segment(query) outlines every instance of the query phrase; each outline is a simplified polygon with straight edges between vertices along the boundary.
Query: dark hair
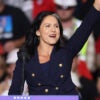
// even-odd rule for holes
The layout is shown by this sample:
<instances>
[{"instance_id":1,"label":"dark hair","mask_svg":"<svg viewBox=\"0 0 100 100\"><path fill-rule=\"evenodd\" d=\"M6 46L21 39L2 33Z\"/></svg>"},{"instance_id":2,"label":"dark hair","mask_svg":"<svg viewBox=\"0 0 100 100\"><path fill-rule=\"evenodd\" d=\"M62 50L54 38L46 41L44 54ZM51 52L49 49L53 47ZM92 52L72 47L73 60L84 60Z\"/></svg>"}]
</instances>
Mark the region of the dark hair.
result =
<instances>
[{"instance_id":1,"label":"dark hair","mask_svg":"<svg viewBox=\"0 0 100 100\"><path fill-rule=\"evenodd\" d=\"M62 47L64 47L65 41L66 40L63 36L63 30L59 16L53 12L48 11L44 11L40 13L39 13L35 19L34 20L31 26L30 34L29 32L26 36L26 41L22 48L20 49L23 51L27 52L28 57L29 56L33 56L34 55L34 51L37 46L39 43L38 36L36 35L36 31L39 29L42 22L44 18L50 15L54 16L57 20L59 25L60 31L60 37L58 41L55 45L56 49L58 49Z\"/></svg>"}]
</instances>

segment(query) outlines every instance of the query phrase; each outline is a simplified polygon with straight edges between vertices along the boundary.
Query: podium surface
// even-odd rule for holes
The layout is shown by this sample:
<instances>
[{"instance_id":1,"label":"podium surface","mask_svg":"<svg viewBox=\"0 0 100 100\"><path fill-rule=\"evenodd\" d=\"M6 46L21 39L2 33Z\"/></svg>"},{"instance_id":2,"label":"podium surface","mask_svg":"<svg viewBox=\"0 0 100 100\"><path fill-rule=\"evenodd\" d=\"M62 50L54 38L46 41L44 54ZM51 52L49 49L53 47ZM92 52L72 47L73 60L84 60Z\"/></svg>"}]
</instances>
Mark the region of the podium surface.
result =
<instances>
[{"instance_id":1,"label":"podium surface","mask_svg":"<svg viewBox=\"0 0 100 100\"><path fill-rule=\"evenodd\" d=\"M61 96L63 95L59 96L61 95L55 96L50 95L48 96L41 96L43 95L39 96L41 95L33 96L22 96L14 95L12 96L0 96L0 100L79 100L79 97L77 96Z\"/></svg>"}]
</instances>

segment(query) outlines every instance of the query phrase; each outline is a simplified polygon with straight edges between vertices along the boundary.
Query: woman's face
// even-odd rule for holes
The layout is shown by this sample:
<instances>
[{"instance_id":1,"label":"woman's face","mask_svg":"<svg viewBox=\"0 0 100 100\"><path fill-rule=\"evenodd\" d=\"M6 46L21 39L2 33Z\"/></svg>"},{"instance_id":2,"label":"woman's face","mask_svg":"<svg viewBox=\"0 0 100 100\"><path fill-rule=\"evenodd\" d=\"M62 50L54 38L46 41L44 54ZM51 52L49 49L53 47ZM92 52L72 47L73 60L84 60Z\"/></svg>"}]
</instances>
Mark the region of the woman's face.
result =
<instances>
[{"instance_id":1,"label":"woman's face","mask_svg":"<svg viewBox=\"0 0 100 100\"><path fill-rule=\"evenodd\" d=\"M59 25L57 20L54 16L50 15L46 17L45 17L41 24L39 29L36 33L37 36L39 36L40 42L40 43L44 44L43 43L50 45L52 45L56 44L59 39L60 35L60 30Z\"/></svg>"}]
</instances>

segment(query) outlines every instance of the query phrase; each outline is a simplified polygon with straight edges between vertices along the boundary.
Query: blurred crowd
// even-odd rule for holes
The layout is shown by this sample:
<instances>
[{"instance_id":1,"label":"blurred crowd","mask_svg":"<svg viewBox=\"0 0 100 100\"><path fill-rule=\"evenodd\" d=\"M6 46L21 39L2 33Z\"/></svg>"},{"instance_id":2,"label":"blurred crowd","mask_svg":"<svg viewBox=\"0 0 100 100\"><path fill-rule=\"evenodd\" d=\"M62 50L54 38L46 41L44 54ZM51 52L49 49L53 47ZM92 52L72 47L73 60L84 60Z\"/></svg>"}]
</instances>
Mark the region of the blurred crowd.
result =
<instances>
[{"instance_id":1,"label":"blurred crowd","mask_svg":"<svg viewBox=\"0 0 100 100\"><path fill-rule=\"evenodd\" d=\"M67 40L73 35L76 30L80 25L84 19L84 18L93 4L94 0L0 0L0 95L3 96L8 95L9 88L11 84L11 81L13 76L13 72L16 66L16 62L18 58L17 53L25 41L25 36L29 33L31 25L38 13L42 11L52 11L58 14L61 19L62 24L63 28L63 34ZM100 20L96 22L95 26L92 31L90 36L84 46L81 50L76 56L73 61L71 75L73 83L76 85L76 88L79 92L80 97L84 100L99 100L100 94L100 27L99 29L100 24ZM28 95L28 92L27 83L25 83L23 95Z\"/></svg>"}]
</instances>

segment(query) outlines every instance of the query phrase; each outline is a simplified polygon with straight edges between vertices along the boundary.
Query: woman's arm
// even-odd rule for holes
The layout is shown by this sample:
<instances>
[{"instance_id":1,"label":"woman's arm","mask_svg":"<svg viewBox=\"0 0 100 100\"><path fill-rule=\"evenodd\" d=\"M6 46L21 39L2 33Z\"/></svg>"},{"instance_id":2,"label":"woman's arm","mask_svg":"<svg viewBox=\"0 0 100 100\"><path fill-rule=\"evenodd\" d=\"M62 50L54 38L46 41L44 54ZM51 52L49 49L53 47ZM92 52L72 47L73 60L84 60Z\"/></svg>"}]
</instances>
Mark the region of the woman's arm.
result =
<instances>
[{"instance_id":1,"label":"woman's arm","mask_svg":"<svg viewBox=\"0 0 100 100\"><path fill-rule=\"evenodd\" d=\"M80 51L84 44L87 40L93 28L94 27L96 27L94 25L97 19L100 18L100 8L99 6L98 8L98 3L100 7L100 1L100 0L95 0L94 6L93 6L87 15L84 19L81 25L76 31L75 33L68 42L67 45L67 50L72 54L72 58L73 57Z\"/></svg>"},{"instance_id":2,"label":"woman's arm","mask_svg":"<svg viewBox=\"0 0 100 100\"><path fill-rule=\"evenodd\" d=\"M16 67L14 71L14 75L13 76L11 87L10 87L8 95L21 95L23 90L23 87L24 87L24 82L25 82L25 74L24 77L23 77L22 73L23 74L22 70L23 71L23 68L22 68L22 62L18 60L16 64ZM24 78L24 80L23 79ZM23 81L24 81L24 82Z\"/></svg>"}]
</instances>

